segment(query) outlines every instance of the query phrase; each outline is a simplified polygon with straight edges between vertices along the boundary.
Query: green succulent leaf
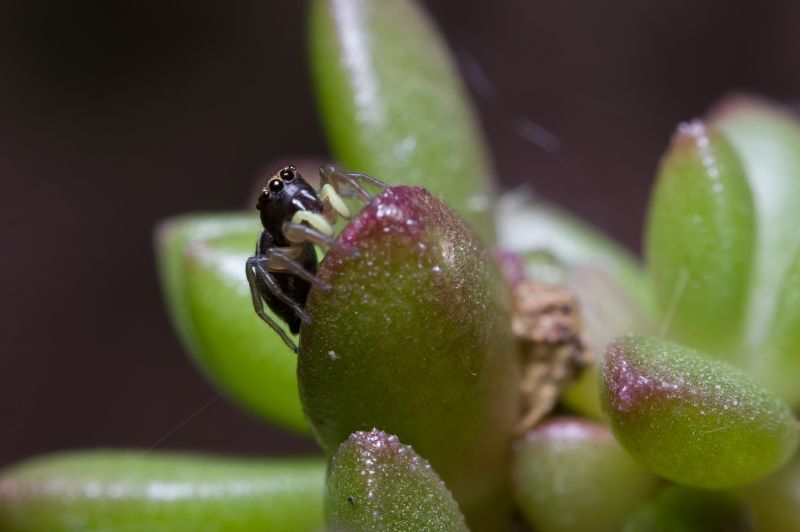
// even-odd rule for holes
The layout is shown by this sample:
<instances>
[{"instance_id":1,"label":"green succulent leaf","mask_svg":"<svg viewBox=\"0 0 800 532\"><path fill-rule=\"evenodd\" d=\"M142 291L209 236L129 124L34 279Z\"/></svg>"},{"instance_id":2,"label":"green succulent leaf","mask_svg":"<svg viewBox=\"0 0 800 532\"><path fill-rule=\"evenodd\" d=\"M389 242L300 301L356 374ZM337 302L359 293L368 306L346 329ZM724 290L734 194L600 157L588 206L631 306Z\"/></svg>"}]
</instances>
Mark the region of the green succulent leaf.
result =
<instances>
[{"instance_id":1,"label":"green succulent leaf","mask_svg":"<svg viewBox=\"0 0 800 532\"><path fill-rule=\"evenodd\" d=\"M685 345L708 352L734 362L741 349L744 336L747 298L756 236L753 200L748 181L737 154L725 138L699 121L680 126L661 164L648 213L645 247L648 266L663 317L661 333Z\"/></svg>"},{"instance_id":2,"label":"green succulent leaf","mask_svg":"<svg viewBox=\"0 0 800 532\"><path fill-rule=\"evenodd\" d=\"M533 429L514 445L513 475L515 499L530 523L540 532L617 532L631 512L648 499L660 481L633 459L616 441L608 428L595 422L576 418L554 418Z\"/></svg>"},{"instance_id":3,"label":"green succulent leaf","mask_svg":"<svg viewBox=\"0 0 800 532\"><path fill-rule=\"evenodd\" d=\"M164 452L118 451L79 451L39 457L13 466L0 473L0 529L9 532L72 532L76 530L96 530L170 532L247 532L268 530L286 532L316 532L322 528L324 521L324 480L326 461L321 457L282 459L238 459Z\"/></svg>"},{"instance_id":4,"label":"green succulent leaf","mask_svg":"<svg viewBox=\"0 0 800 532\"><path fill-rule=\"evenodd\" d=\"M774 471L790 458L797 447L798 437L797 423L788 407L782 400L753 381L750 377L726 363L709 358L701 353L658 338L631 336L613 342L605 358L601 376L601 403L615 435L627 450L654 473L684 485L708 489L732 488L754 481Z\"/></svg>"},{"instance_id":5,"label":"green succulent leaf","mask_svg":"<svg viewBox=\"0 0 800 532\"><path fill-rule=\"evenodd\" d=\"M749 305L744 366L757 380L795 405L800 405L800 387L796 384L800 373L800 351L796 332L800 316L800 308L797 302L798 278L798 258L800 254L800 210L796 207L800 198L800 123L790 110L760 98L737 95L724 99L712 112L709 120L731 143L742 160L753 195L758 233Z\"/></svg>"},{"instance_id":6,"label":"green succulent leaf","mask_svg":"<svg viewBox=\"0 0 800 532\"><path fill-rule=\"evenodd\" d=\"M253 214L184 215L164 222L156 230L156 245L162 286L173 322L189 352L211 380L221 389L230 389L228 395L269 421L298 432L308 432L297 392L296 356L283 342L254 312L245 273L245 260L252 255L260 229L258 218Z\"/></svg>"},{"instance_id":7,"label":"green succulent leaf","mask_svg":"<svg viewBox=\"0 0 800 532\"><path fill-rule=\"evenodd\" d=\"M507 478L510 433L520 414L519 357L510 327L510 297L491 255L473 232L449 207L420 187L397 186L384 191L356 215L339 238L348 249L331 249L320 265L318 277L331 287L329 291L311 290L306 307L313 320L302 326L298 365L301 400L313 432L326 452L333 453L352 433L380 427L402 439L427 458L453 492L472 530L497 530L506 525L510 503Z\"/></svg>"},{"instance_id":8,"label":"green succulent leaf","mask_svg":"<svg viewBox=\"0 0 800 532\"><path fill-rule=\"evenodd\" d=\"M397 437L374 429L369 432L357 432L342 444L331 458L327 476L325 504L328 527L333 532L371 532L377 530L389 532L469 532L458 505L443 482L429 464L409 446L401 444Z\"/></svg>"},{"instance_id":9,"label":"green succulent leaf","mask_svg":"<svg viewBox=\"0 0 800 532\"><path fill-rule=\"evenodd\" d=\"M664 489L653 502L644 506L633 515L623 528L622 532L752 532L757 530L753 514L749 507L729 492L701 490L679 486L671 486ZM758 530L776 532L771 528L759 528Z\"/></svg>"},{"instance_id":10,"label":"green succulent leaf","mask_svg":"<svg viewBox=\"0 0 800 532\"><path fill-rule=\"evenodd\" d=\"M758 352L758 357L748 366L755 378L781 396L795 408L800 406L800 336L800 252L785 278L778 297L774 318L768 335L764 344Z\"/></svg>"},{"instance_id":11,"label":"green succulent leaf","mask_svg":"<svg viewBox=\"0 0 800 532\"><path fill-rule=\"evenodd\" d=\"M414 0L316 0L311 3L310 30L310 59L323 125L334 155L352 170L370 174L388 183L424 186L447 202L476 227L486 243L494 242L492 211L494 200L494 177L487 149L474 112L449 50L427 13Z\"/></svg>"}]
</instances>

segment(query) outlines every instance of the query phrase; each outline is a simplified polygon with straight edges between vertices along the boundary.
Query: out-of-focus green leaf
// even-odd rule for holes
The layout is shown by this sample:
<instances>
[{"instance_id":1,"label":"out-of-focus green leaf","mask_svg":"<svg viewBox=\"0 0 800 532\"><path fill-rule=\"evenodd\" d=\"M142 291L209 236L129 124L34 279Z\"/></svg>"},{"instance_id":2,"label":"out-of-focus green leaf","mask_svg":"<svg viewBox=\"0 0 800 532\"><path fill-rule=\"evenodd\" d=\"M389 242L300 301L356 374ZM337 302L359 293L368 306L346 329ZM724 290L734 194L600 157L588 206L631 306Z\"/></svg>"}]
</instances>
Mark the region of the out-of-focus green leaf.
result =
<instances>
[{"instance_id":1,"label":"out-of-focus green leaf","mask_svg":"<svg viewBox=\"0 0 800 532\"><path fill-rule=\"evenodd\" d=\"M772 532L797 532L800 528L800 454L797 454L786 466L775 473L757 482L741 488L737 492L753 509L761 530Z\"/></svg>"},{"instance_id":2,"label":"out-of-focus green leaf","mask_svg":"<svg viewBox=\"0 0 800 532\"><path fill-rule=\"evenodd\" d=\"M417 455L411 446L404 445L395 437L374 429L369 432L357 432L345 441L331 458L327 476L325 505L328 525L332 532L370 532L378 530L389 532L469 532L458 505L445 485L426 460Z\"/></svg>"},{"instance_id":3,"label":"out-of-focus green leaf","mask_svg":"<svg viewBox=\"0 0 800 532\"><path fill-rule=\"evenodd\" d=\"M646 319L655 320L657 314L652 289L637 258L629 251L610 238L571 214L542 200L535 200L521 192L510 192L502 196L498 203L496 218L498 233L498 247L526 256L531 253L546 253L558 264L562 265L565 271L587 267L605 270L624 289L626 296L632 298L644 312ZM558 278L543 278L537 279L552 284L563 284L564 278L564 273Z\"/></svg>"},{"instance_id":4,"label":"out-of-focus green leaf","mask_svg":"<svg viewBox=\"0 0 800 532\"><path fill-rule=\"evenodd\" d=\"M632 458L617 442L607 428L597 423L577 418L554 418L530 431L514 445L515 453L512 472L516 502L532 525L540 532L618 532L630 513L649 498L659 481Z\"/></svg>"},{"instance_id":5,"label":"out-of-focus green leaf","mask_svg":"<svg viewBox=\"0 0 800 532\"><path fill-rule=\"evenodd\" d=\"M800 198L800 124L791 111L761 98L741 96L732 96L724 100L712 110L708 121L727 138L740 157L752 191L757 219L758 236L751 308L748 325L756 347L765 336L782 281L790 268L800 247L800 210L796 207Z\"/></svg>"},{"instance_id":6,"label":"out-of-focus green leaf","mask_svg":"<svg viewBox=\"0 0 800 532\"><path fill-rule=\"evenodd\" d=\"M796 208L800 200L800 123L791 111L761 98L736 95L724 99L712 112L709 120L731 143L741 158L753 195L758 233L748 315L744 367L760 382L794 404L800 403L800 351L797 338L789 338L797 328L794 323L800 321L800 309L794 296L786 292L799 289L796 278L800 240L800 209Z\"/></svg>"},{"instance_id":7,"label":"out-of-focus green leaf","mask_svg":"<svg viewBox=\"0 0 800 532\"><path fill-rule=\"evenodd\" d=\"M387 183L424 186L459 211L478 231L486 243L494 242L492 211L494 200L494 177L486 146L465 89L445 43L427 13L413 0L314 0L311 5L310 32L310 59L323 125L334 155L352 170L371 174Z\"/></svg>"},{"instance_id":8,"label":"out-of-focus green leaf","mask_svg":"<svg viewBox=\"0 0 800 532\"><path fill-rule=\"evenodd\" d=\"M245 273L245 260L253 254L261 227L256 215L228 213L177 217L163 222L156 231L156 245L163 290L175 326L193 358L219 388L230 389L229 395L264 418L282 426L300 432L308 432L298 396L296 372L296 356L270 328L254 312Z\"/></svg>"},{"instance_id":9,"label":"out-of-focus green leaf","mask_svg":"<svg viewBox=\"0 0 800 532\"><path fill-rule=\"evenodd\" d=\"M746 307L755 242L755 216L750 188L738 156L725 138L699 121L680 126L661 165L649 208L645 242L647 262L664 320L661 333L690 347L702 350L734 362L741 349L745 327Z\"/></svg>"},{"instance_id":10,"label":"out-of-focus green leaf","mask_svg":"<svg viewBox=\"0 0 800 532\"><path fill-rule=\"evenodd\" d=\"M614 433L627 450L654 473L684 485L708 489L737 487L756 480L776 470L790 458L797 447L798 437L797 423L788 407L782 400L753 381L750 377L726 363L713 359L691 349L658 338L630 336L613 342L604 360L601 377L601 403Z\"/></svg>"},{"instance_id":11,"label":"out-of-focus green leaf","mask_svg":"<svg viewBox=\"0 0 800 532\"><path fill-rule=\"evenodd\" d=\"M758 351L758 358L753 357L749 368L757 380L781 396L795 408L800 407L800 252L785 279L778 296L775 315L768 335L764 344Z\"/></svg>"},{"instance_id":12,"label":"out-of-focus green leaf","mask_svg":"<svg viewBox=\"0 0 800 532\"><path fill-rule=\"evenodd\" d=\"M379 427L397 436L427 458L452 491L473 531L502 529L507 523L510 506L507 478L511 432L520 415L519 358L511 328L510 299L494 260L471 229L448 207L421 187L397 186L382 193L356 215L341 235L341 242L360 253L332 248L321 263L318 277L332 287L328 293L312 288L306 305L313 322L302 326L298 370L301 398L311 427L324 449L331 454L355 431Z\"/></svg>"},{"instance_id":13,"label":"out-of-focus green leaf","mask_svg":"<svg viewBox=\"0 0 800 532\"><path fill-rule=\"evenodd\" d=\"M119 451L81 451L38 457L13 466L0 473L0 529L9 532L73 532L79 530L110 530L122 532L250 532L269 530L275 532L317 532L323 529L325 460L321 457L282 459L238 459L163 452Z\"/></svg>"},{"instance_id":14,"label":"out-of-focus green leaf","mask_svg":"<svg viewBox=\"0 0 800 532\"><path fill-rule=\"evenodd\" d=\"M749 507L740 501L732 493L721 491L708 491L678 486L671 486L664 489L653 502L644 506L631 517L621 532L754 532L758 530L773 532L778 532L771 528L756 528L756 522Z\"/></svg>"}]
</instances>

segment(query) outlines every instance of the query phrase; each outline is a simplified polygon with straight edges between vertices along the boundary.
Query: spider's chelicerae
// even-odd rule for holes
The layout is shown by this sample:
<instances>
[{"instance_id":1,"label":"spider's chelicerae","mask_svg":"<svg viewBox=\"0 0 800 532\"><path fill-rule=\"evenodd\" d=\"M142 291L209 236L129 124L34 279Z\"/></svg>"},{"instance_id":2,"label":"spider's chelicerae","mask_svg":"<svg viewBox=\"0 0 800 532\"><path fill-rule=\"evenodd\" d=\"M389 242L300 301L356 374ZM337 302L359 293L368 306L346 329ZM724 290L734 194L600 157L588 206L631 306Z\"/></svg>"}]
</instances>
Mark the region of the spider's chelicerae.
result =
<instances>
[{"instance_id":1,"label":"spider's chelicerae","mask_svg":"<svg viewBox=\"0 0 800 532\"><path fill-rule=\"evenodd\" d=\"M310 322L310 318L303 308L312 284L324 290L330 287L315 277L319 265L314 245L343 247L334 237L333 227L339 216L349 219L351 215L341 197L358 196L367 202L372 196L360 185L361 181L385 190L387 185L366 174L342 172L330 164L320 168L320 191L318 192L299 174L294 166L286 166L269 177L259 196L257 204L264 229L257 242L255 255L247 260L246 271L254 307L257 313L283 340L296 353L297 346L278 323L265 312L263 302L279 317L285 321L293 335L299 332L301 321ZM351 190L340 190L340 184L347 184Z\"/></svg>"}]
</instances>

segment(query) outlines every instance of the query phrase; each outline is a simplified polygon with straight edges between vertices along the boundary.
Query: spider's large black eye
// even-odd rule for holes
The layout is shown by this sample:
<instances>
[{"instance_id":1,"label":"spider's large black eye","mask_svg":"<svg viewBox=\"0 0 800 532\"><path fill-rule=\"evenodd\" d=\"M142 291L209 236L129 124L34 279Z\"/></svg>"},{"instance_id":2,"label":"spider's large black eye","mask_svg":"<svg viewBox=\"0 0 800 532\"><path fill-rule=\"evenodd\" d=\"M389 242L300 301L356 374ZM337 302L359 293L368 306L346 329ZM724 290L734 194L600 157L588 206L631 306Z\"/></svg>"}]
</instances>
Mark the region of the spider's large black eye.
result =
<instances>
[{"instance_id":1,"label":"spider's large black eye","mask_svg":"<svg viewBox=\"0 0 800 532\"><path fill-rule=\"evenodd\" d=\"M295 168L290 166L282 170L279 175L286 182L290 182L294 180L296 176Z\"/></svg>"},{"instance_id":2,"label":"spider's large black eye","mask_svg":"<svg viewBox=\"0 0 800 532\"><path fill-rule=\"evenodd\" d=\"M283 191L285 186L283 181L280 179L272 179L268 184L269 191L274 194L277 194Z\"/></svg>"}]
</instances>

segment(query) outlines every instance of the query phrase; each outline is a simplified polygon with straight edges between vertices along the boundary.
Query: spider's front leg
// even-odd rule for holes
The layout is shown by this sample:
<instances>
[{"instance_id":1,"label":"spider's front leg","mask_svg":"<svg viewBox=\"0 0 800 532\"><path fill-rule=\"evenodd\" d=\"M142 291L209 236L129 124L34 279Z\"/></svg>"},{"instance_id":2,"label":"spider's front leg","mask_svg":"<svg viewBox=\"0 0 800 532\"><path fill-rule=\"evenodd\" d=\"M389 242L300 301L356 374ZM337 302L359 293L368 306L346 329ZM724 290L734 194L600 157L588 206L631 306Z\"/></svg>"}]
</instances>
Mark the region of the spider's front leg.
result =
<instances>
[{"instance_id":1,"label":"spider's front leg","mask_svg":"<svg viewBox=\"0 0 800 532\"><path fill-rule=\"evenodd\" d=\"M343 172L331 165L325 165L320 168L320 189L319 196L326 205L326 212L333 214L332 224L336 221L335 216L339 215L349 220L351 216L349 210L342 200L342 197L352 197L348 190L340 191L340 184L348 185L355 195L365 201L369 201L372 196L361 184L362 181L383 190L388 189L388 185L367 174Z\"/></svg>"}]
</instances>

